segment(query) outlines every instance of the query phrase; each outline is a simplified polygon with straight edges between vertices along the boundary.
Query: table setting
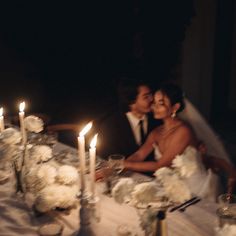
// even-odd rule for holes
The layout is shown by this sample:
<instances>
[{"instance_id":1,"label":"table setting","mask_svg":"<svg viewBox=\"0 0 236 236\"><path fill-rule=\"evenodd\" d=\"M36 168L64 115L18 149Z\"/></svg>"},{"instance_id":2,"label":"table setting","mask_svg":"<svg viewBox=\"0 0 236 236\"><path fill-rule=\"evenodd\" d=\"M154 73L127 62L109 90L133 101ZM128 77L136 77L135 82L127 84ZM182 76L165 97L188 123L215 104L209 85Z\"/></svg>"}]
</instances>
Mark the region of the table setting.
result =
<instances>
[{"instance_id":1,"label":"table setting","mask_svg":"<svg viewBox=\"0 0 236 236\"><path fill-rule=\"evenodd\" d=\"M43 121L35 116L25 116L24 109L25 104L20 102L19 111L19 127L10 126L5 128L4 119L0 118L0 187L0 219L1 223L0 235L17 235L21 233L27 235L100 235L141 236L154 235L156 231L157 217L161 215L165 223L166 230L169 236L185 236L189 235L196 236L222 235L233 236L235 220L222 222L222 197L219 198L217 203L192 195L181 181L180 175L185 174L189 175L194 169L189 162L187 167L173 169L165 168L158 169L152 178L139 173L125 171L123 166L124 156L118 153L111 154L106 161L96 155L96 144L99 134L95 135L91 140L89 150L86 150L85 136L92 127L91 121L81 130L78 136L78 150L62 143L58 142L56 134L48 134L44 132ZM100 172L103 178L96 181L96 176ZM233 195L230 199L230 203L234 204Z\"/></svg>"}]
</instances>

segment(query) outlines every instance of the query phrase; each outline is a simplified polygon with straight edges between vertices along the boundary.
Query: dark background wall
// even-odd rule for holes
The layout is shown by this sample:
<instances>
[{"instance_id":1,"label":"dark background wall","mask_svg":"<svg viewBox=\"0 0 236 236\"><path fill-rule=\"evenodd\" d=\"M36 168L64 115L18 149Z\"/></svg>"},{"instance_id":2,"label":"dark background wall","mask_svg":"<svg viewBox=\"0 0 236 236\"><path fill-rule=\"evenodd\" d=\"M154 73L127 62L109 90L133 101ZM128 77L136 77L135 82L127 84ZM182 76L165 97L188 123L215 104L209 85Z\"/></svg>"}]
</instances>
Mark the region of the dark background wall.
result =
<instances>
[{"instance_id":1,"label":"dark background wall","mask_svg":"<svg viewBox=\"0 0 236 236\"><path fill-rule=\"evenodd\" d=\"M115 86L117 77L123 74L132 74L146 79L154 86L174 75L176 80L182 85L187 95L214 127L230 143L236 144L235 127L233 121L235 117L236 106L235 91L235 63L236 5L234 0L168 0L162 1L125 0L115 1L82 1L73 2L45 1L5 1L0 4L0 76L1 80L0 105L5 107L7 117L17 114L19 101L23 99L27 102L27 112L40 112L50 114L52 123L63 122L84 122L88 120L101 117L115 107Z\"/></svg>"},{"instance_id":2,"label":"dark background wall","mask_svg":"<svg viewBox=\"0 0 236 236\"><path fill-rule=\"evenodd\" d=\"M148 80L154 85L168 77L174 70L175 65L179 58L182 42L184 38L186 25L190 23L194 12L192 1L187 0L177 1L172 0L152 3L140 0L126 1L96 1L69 3L55 1L43 2L26 1L22 2L17 1L2 3L1 12L0 44L1 52L1 76L4 82L4 92L0 103L9 108L11 113L15 112L13 104L20 97L25 97L30 105L29 110L48 112L56 120L77 120L84 117L105 112L115 100L114 87L116 79L121 74L134 74Z\"/></svg>"}]
</instances>

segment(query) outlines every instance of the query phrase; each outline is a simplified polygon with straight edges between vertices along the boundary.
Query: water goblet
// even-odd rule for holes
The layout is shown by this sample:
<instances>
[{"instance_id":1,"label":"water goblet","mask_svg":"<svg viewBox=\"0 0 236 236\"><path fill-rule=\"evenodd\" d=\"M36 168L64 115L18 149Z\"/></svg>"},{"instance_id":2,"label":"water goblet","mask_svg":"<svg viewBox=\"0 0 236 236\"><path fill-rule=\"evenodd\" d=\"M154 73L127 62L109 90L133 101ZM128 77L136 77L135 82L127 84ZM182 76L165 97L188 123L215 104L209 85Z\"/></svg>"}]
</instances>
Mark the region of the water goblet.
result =
<instances>
[{"instance_id":1,"label":"water goblet","mask_svg":"<svg viewBox=\"0 0 236 236\"><path fill-rule=\"evenodd\" d=\"M111 167L116 176L117 176L122 172L124 168L124 164L125 156L120 154L113 154L109 156L108 159L109 166Z\"/></svg>"},{"instance_id":2,"label":"water goblet","mask_svg":"<svg viewBox=\"0 0 236 236\"><path fill-rule=\"evenodd\" d=\"M221 208L225 209L225 210L233 206L234 205L236 205L236 195L227 193L225 193L218 196L218 202Z\"/></svg>"},{"instance_id":3,"label":"water goblet","mask_svg":"<svg viewBox=\"0 0 236 236\"><path fill-rule=\"evenodd\" d=\"M112 170L109 166L107 162L103 162L100 166L100 167L96 172L96 180L99 180L100 179L104 181L105 185L105 189L103 193L104 194L110 196L111 192L112 184Z\"/></svg>"},{"instance_id":4,"label":"water goblet","mask_svg":"<svg viewBox=\"0 0 236 236\"><path fill-rule=\"evenodd\" d=\"M218 202L220 206L217 210L216 212L219 218L219 224L221 228L224 224L235 224L236 222L236 195L226 193L228 194L221 194L218 198Z\"/></svg>"}]
</instances>

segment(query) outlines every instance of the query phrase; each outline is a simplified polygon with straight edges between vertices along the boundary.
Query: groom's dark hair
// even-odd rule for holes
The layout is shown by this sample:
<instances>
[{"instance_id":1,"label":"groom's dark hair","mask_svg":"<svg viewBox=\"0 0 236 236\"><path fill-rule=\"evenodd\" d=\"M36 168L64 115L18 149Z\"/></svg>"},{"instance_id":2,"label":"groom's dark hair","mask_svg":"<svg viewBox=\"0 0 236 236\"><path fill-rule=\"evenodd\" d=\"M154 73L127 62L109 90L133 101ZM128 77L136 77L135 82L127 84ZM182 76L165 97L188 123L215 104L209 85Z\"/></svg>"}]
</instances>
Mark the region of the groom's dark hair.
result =
<instances>
[{"instance_id":1,"label":"groom's dark hair","mask_svg":"<svg viewBox=\"0 0 236 236\"><path fill-rule=\"evenodd\" d=\"M121 77L119 80L117 90L118 94L119 102L120 107L123 112L127 112L130 110L129 106L133 103L134 103L136 99L139 92L139 88L144 85L150 87L148 83L145 81L141 79L133 77Z\"/></svg>"}]
</instances>

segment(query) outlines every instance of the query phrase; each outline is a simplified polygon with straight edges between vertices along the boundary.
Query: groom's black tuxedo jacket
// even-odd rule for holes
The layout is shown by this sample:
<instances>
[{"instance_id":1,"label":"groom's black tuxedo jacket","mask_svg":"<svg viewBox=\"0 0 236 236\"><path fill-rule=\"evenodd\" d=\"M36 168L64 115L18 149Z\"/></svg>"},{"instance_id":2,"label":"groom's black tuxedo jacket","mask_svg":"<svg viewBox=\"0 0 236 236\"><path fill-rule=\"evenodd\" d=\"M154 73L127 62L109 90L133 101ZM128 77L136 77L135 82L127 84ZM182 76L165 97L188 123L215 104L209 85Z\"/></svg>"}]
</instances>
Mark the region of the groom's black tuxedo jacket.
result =
<instances>
[{"instance_id":1,"label":"groom's black tuxedo jacket","mask_svg":"<svg viewBox=\"0 0 236 236\"><path fill-rule=\"evenodd\" d=\"M97 147L98 154L103 158L107 159L108 155L116 153L122 154L126 157L137 151L139 147L136 143L134 135L126 114L117 112L111 115L104 120L100 125L99 130L99 137L100 143ZM152 114L148 114L148 131L146 137L150 132L153 129L157 126L161 124L161 121L155 120ZM146 160L153 160L153 153L146 158Z\"/></svg>"}]
</instances>

